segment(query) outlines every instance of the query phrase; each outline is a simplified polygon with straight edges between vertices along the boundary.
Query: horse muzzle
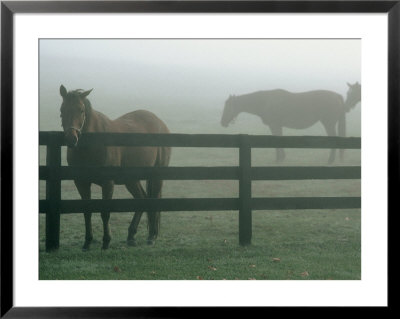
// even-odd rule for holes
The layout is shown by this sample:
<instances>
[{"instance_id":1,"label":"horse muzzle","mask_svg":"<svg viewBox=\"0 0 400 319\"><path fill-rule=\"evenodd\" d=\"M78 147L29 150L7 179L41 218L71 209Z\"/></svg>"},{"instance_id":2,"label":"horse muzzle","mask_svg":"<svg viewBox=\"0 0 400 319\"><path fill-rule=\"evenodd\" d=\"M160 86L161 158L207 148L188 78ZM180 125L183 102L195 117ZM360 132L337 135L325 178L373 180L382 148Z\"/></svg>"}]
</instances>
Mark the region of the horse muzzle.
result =
<instances>
[{"instance_id":1,"label":"horse muzzle","mask_svg":"<svg viewBox=\"0 0 400 319\"><path fill-rule=\"evenodd\" d=\"M73 148L77 146L78 144L79 138L81 134L80 130L77 129L73 127L70 127L65 133L65 137L66 145L71 148Z\"/></svg>"}]
</instances>

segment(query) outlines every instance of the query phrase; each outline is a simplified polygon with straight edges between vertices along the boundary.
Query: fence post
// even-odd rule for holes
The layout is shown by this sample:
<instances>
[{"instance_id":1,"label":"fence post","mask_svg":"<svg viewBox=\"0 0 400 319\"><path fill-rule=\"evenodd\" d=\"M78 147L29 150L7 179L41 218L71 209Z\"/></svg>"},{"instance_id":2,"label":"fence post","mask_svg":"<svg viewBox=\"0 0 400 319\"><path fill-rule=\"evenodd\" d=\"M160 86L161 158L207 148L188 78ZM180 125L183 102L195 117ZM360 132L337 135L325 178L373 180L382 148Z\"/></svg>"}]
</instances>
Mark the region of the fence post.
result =
<instances>
[{"instance_id":1,"label":"fence post","mask_svg":"<svg viewBox=\"0 0 400 319\"><path fill-rule=\"evenodd\" d=\"M239 215L239 245L247 245L251 244L252 230L252 221L251 198L251 148L248 139L248 135L240 135L239 162L240 169L239 184L239 196L240 200Z\"/></svg>"},{"instance_id":2,"label":"fence post","mask_svg":"<svg viewBox=\"0 0 400 319\"><path fill-rule=\"evenodd\" d=\"M60 173L59 175L61 164L61 147L58 143L56 135L53 135L47 147L46 164L49 168L49 177L46 183L46 199L48 203L48 209L46 213L46 251L51 251L59 248L60 220L60 208L59 208L61 197L61 186Z\"/></svg>"}]
</instances>

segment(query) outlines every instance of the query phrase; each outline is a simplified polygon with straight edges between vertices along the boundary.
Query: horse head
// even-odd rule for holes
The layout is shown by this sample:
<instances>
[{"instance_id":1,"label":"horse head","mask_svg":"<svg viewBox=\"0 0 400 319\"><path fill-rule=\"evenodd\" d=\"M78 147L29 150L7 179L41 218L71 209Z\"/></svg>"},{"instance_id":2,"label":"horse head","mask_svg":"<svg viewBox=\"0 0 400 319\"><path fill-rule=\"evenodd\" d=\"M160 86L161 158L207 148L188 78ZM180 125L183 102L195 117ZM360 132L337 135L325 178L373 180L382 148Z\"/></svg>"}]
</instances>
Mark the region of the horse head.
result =
<instances>
[{"instance_id":1,"label":"horse head","mask_svg":"<svg viewBox=\"0 0 400 319\"><path fill-rule=\"evenodd\" d=\"M238 115L236 110L235 109L235 96L230 95L226 102L225 103L223 114L221 120L221 124L223 127L227 127L236 117Z\"/></svg>"},{"instance_id":2,"label":"horse head","mask_svg":"<svg viewBox=\"0 0 400 319\"><path fill-rule=\"evenodd\" d=\"M347 83L349 89L347 93L346 102L345 100L345 105L348 109L349 111L352 107L353 109L357 103L360 102L361 98L361 86L357 81L355 84L351 84Z\"/></svg>"},{"instance_id":3,"label":"horse head","mask_svg":"<svg viewBox=\"0 0 400 319\"><path fill-rule=\"evenodd\" d=\"M60 87L60 95L62 96L63 100L60 110L61 114L60 115L65 136L67 147L76 147L80 136L84 127L86 119L86 114L89 102L86 98L92 90L85 91L81 90L76 90L68 92L62 84Z\"/></svg>"}]
</instances>

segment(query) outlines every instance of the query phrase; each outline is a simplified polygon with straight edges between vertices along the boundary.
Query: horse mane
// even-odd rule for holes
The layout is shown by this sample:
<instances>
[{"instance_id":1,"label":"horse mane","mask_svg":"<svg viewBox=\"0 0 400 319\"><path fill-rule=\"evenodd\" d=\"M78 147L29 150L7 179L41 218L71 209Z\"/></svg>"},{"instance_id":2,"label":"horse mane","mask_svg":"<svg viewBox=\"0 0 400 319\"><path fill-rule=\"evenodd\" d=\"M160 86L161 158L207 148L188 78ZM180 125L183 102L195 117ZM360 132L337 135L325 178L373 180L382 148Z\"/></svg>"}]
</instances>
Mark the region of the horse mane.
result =
<instances>
[{"instance_id":1,"label":"horse mane","mask_svg":"<svg viewBox=\"0 0 400 319\"><path fill-rule=\"evenodd\" d=\"M85 106L85 115L88 119L89 118L91 114L93 109L91 103L88 98L86 98L86 97L82 100ZM75 97L76 99L80 98L80 94L86 91L82 89L77 89L69 92L68 92L67 96L74 99Z\"/></svg>"}]
</instances>

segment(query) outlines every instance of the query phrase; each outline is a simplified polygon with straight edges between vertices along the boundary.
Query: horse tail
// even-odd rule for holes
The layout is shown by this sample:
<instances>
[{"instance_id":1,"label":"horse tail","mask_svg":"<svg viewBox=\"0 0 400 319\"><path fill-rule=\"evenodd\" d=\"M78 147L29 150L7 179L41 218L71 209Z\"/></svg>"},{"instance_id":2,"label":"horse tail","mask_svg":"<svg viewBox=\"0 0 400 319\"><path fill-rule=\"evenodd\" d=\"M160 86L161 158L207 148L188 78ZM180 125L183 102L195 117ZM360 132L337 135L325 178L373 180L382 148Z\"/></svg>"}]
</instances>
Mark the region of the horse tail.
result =
<instances>
[{"instance_id":1,"label":"horse tail","mask_svg":"<svg viewBox=\"0 0 400 319\"><path fill-rule=\"evenodd\" d=\"M153 179L151 180L147 180L146 187L148 198L161 198L163 182L163 180ZM169 147L159 147L157 150L157 156L156 161L154 165L156 167L164 167L169 165L171 151ZM152 223L154 234L154 239L156 238L159 232L160 228L160 222L161 216L160 211L155 211L151 212L148 212L148 229Z\"/></svg>"},{"instance_id":2,"label":"horse tail","mask_svg":"<svg viewBox=\"0 0 400 319\"><path fill-rule=\"evenodd\" d=\"M338 136L342 137L346 137L346 113L344 112L343 111L339 119L338 124ZM344 149L340 149L340 159L343 160L344 156Z\"/></svg>"}]
</instances>

